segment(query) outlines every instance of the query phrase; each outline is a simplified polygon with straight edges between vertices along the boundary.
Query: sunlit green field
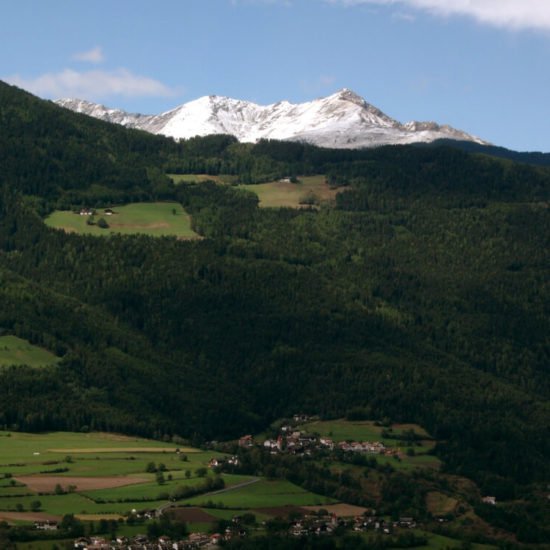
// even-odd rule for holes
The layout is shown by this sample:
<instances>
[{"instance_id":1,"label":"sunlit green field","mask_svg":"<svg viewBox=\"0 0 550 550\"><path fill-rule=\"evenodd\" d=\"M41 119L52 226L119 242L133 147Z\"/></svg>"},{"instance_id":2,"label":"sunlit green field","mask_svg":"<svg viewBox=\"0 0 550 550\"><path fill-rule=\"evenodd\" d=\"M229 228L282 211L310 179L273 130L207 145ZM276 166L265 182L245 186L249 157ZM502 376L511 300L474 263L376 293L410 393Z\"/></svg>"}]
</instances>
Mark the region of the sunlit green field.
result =
<instances>
[{"instance_id":1,"label":"sunlit green field","mask_svg":"<svg viewBox=\"0 0 550 550\"><path fill-rule=\"evenodd\" d=\"M105 236L117 233L126 235L139 234L144 234L157 237L164 236L173 236L183 239L199 238L197 234L191 229L191 219L179 203L171 202L154 202L152 203L134 203L123 206L113 207L114 213L110 216L105 214L105 209L97 209L97 213L93 217L94 225L89 225L90 216L83 216L71 211L56 211L46 218L45 222L48 226L70 232L100 236ZM97 223L101 218L108 224L108 228L101 228Z\"/></svg>"},{"instance_id":2,"label":"sunlit green field","mask_svg":"<svg viewBox=\"0 0 550 550\"><path fill-rule=\"evenodd\" d=\"M26 365L32 367L42 367L56 364L60 359L50 352L42 348L32 345L27 341L11 335L0 336L0 367L16 365Z\"/></svg>"},{"instance_id":3,"label":"sunlit green field","mask_svg":"<svg viewBox=\"0 0 550 550\"><path fill-rule=\"evenodd\" d=\"M264 508L289 505L299 506L328 504L336 501L327 497L309 492L287 481L275 481L261 480L256 483L228 492L210 496L198 496L182 501L182 504L204 505L210 502L232 508Z\"/></svg>"},{"instance_id":4,"label":"sunlit green field","mask_svg":"<svg viewBox=\"0 0 550 550\"><path fill-rule=\"evenodd\" d=\"M154 473L146 473L147 465L152 462L157 466L163 463L166 469L165 477L172 476L173 480L167 482L173 487L183 483L198 484L196 469L205 467L210 459L220 453L209 453L175 444L113 434L56 432L43 434L33 434L2 431L0 435L0 512L23 510L28 513L33 501L40 500L40 511L56 515L71 513L124 513L133 508L154 507L164 503L167 499L145 503L139 501L144 498L155 498L169 488L157 483ZM64 488L83 479L89 480L92 488L65 494L39 494L33 483L42 482L45 478L49 480L49 488L44 492L53 493L52 489L57 483ZM97 480L102 478L121 479L135 484L109 489L92 490ZM135 498L137 502L111 503L95 503L96 499L110 500L110 491L113 500ZM191 480L183 482L186 469L191 471ZM228 485L236 481L230 480Z\"/></svg>"},{"instance_id":5,"label":"sunlit green field","mask_svg":"<svg viewBox=\"0 0 550 550\"><path fill-rule=\"evenodd\" d=\"M283 207L298 208L306 206L313 206L328 202L334 199L337 191L330 188L326 182L325 176L321 175L298 178L298 183L292 183L281 181L276 181L262 184L244 185L239 185L238 188L245 189L254 193L260 198L260 207Z\"/></svg>"},{"instance_id":6,"label":"sunlit green field","mask_svg":"<svg viewBox=\"0 0 550 550\"><path fill-rule=\"evenodd\" d=\"M167 480L160 485L154 480L154 476L151 476L151 482L125 486L116 488L82 492L82 494L94 500L103 500L108 501L133 499L138 500L143 497L157 499L160 495L169 494L178 487L183 486L195 486L201 483L202 478L199 478L193 470L190 478L186 478L183 470L174 472L172 471L168 472L165 477L171 475L173 479ZM241 476L222 474L226 488L253 479L249 476ZM210 471L208 475L213 475Z\"/></svg>"},{"instance_id":7,"label":"sunlit green field","mask_svg":"<svg viewBox=\"0 0 550 550\"><path fill-rule=\"evenodd\" d=\"M176 444L106 433L62 433L32 434L2 431L0 435L0 520L3 513L30 512L34 501L40 500L40 512L61 516L68 513L83 514L124 514L133 509L156 508L169 502L170 495L178 486L196 486L203 483L200 470L204 470L211 458L222 456L217 452L187 448ZM285 481L273 482L240 475L222 474L226 491L216 494L199 496L180 502L186 504L214 501L239 509L288 505L324 504L332 500L311 493ZM155 474L146 471L151 461L157 467L164 466L163 479L160 484ZM73 491L63 494L54 494L55 485L59 485L65 490L74 483ZM214 472L208 468L205 476L213 476ZM40 490L36 483L48 485ZM120 480L128 485L115 486ZM253 485L239 486L253 480Z\"/></svg>"}]
</instances>

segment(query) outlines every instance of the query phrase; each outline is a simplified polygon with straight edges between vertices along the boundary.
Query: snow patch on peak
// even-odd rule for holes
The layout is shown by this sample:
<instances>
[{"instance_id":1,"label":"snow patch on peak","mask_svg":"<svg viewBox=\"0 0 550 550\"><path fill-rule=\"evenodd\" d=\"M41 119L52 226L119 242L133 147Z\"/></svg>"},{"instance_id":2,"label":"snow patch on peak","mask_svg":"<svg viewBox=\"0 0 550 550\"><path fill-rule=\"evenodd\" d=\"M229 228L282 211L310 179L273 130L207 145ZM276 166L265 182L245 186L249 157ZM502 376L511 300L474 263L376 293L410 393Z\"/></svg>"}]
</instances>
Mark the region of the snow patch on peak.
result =
<instances>
[{"instance_id":1,"label":"snow patch on peak","mask_svg":"<svg viewBox=\"0 0 550 550\"><path fill-rule=\"evenodd\" d=\"M231 134L243 142L255 142L261 139L298 140L321 146L340 148L358 148L394 144L429 142L439 139L456 139L486 143L476 137L447 126L441 126L433 122L410 122L402 124L388 116L351 90L344 88L330 96L301 104L294 104L286 100L264 106L251 102L214 95L200 97L159 115L145 115L128 113L82 100L63 99L56 101L59 105L94 117L178 139L222 133Z\"/></svg>"}]
</instances>

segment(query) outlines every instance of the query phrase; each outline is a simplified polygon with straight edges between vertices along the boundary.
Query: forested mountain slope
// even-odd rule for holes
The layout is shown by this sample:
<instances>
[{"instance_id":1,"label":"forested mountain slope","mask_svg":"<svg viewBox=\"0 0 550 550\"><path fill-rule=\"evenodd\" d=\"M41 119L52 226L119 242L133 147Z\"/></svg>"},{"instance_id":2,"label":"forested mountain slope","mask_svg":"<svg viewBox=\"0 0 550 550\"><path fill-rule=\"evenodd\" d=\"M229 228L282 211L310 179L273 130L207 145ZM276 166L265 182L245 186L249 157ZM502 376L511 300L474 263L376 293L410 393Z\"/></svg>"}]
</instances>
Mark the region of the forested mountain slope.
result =
<instances>
[{"instance_id":1,"label":"forested mountain slope","mask_svg":"<svg viewBox=\"0 0 550 550\"><path fill-rule=\"evenodd\" d=\"M0 81L0 158L1 172L4 182L26 194L35 195L45 198L57 198L64 193L68 194L95 186L97 195L104 193L115 198L120 194L137 194L155 184L166 183L159 171L151 170L178 149L172 140L136 131L130 131L121 126L106 124L86 116L79 116L57 106Z\"/></svg>"},{"instance_id":2,"label":"forested mountain slope","mask_svg":"<svg viewBox=\"0 0 550 550\"><path fill-rule=\"evenodd\" d=\"M297 144L266 142L246 147L227 137L196 139L178 144L69 113L10 88L2 88L2 153L10 162L0 164L0 327L64 356L59 366L40 370L19 367L0 371L0 423L13 429L98 428L161 436L175 434L196 438L228 438L263 427L273 419L299 411L337 417L359 408L365 417L420 422L441 441L438 451L452 471L465 473L488 485L497 479L540 480L549 474L549 394L548 258L550 174L546 170L442 148L389 147L370 151L333 151ZM204 240L191 242L141 236L101 239L68 234L47 228L38 215L61 205L106 204L113 189L118 201L157 197L162 186L162 196L183 203ZM233 173L244 181L259 181L282 174L325 173L334 186L344 186L334 205L309 210L259 209L255 194L212 183L173 185L162 176L165 171ZM65 163L59 149L69 133L80 131L72 159ZM123 185L109 177L139 168L145 179ZM51 154L59 173L39 178ZM109 157L108 167L91 176L98 155ZM29 120L57 122L59 133ZM77 170L76 158L86 176L71 188ZM132 156L135 142L151 153Z\"/></svg>"}]
</instances>

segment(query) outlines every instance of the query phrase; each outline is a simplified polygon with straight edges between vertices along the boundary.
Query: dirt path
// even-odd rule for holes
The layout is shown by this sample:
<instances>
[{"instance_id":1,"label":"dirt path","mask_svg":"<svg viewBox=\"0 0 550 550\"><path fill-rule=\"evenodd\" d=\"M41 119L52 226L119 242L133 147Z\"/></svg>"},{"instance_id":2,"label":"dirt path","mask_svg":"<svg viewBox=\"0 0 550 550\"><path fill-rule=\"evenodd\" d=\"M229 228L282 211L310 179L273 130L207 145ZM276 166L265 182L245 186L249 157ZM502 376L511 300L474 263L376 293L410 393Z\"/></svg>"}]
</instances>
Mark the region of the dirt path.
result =
<instances>
[{"instance_id":1,"label":"dirt path","mask_svg":"<svg viewBox=\"0 0 550 550\"><path fill-rule=\"evenodd\" d=\"M207 493L201 496L207 496L216 495L224 493L242 488L251 485L260 481L260 478L254 478L252 479L244 482L219 490Z\"/></svg>"}]
</instances>

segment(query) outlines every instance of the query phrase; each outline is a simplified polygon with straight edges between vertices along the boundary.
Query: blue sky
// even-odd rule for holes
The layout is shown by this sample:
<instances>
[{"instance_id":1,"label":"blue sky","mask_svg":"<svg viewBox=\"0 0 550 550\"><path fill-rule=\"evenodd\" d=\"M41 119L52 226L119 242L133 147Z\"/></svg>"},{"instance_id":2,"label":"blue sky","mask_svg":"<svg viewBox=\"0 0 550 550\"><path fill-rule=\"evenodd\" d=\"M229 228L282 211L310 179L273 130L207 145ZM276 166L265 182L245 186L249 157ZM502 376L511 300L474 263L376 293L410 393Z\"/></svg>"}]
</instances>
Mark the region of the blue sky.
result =
<instances>
[{"instance_id":1,"label":"blue sky","mask_svg":"<svg viewBox=\"0 0 550 550\"><path fill-rule=\"evenodd\" d=\"M0 77L46 98L78 97L137 112L156 113L207 94L225 95L266 104L285 99L298 103L330 94L343 87L350 88L397 120L433 120L460 128L494 143L520 150L550 150L550 0L313 0L97 0L85 2L74 0L20 0L3 4L0 58Z\"/></svg>"}]
</instances>

